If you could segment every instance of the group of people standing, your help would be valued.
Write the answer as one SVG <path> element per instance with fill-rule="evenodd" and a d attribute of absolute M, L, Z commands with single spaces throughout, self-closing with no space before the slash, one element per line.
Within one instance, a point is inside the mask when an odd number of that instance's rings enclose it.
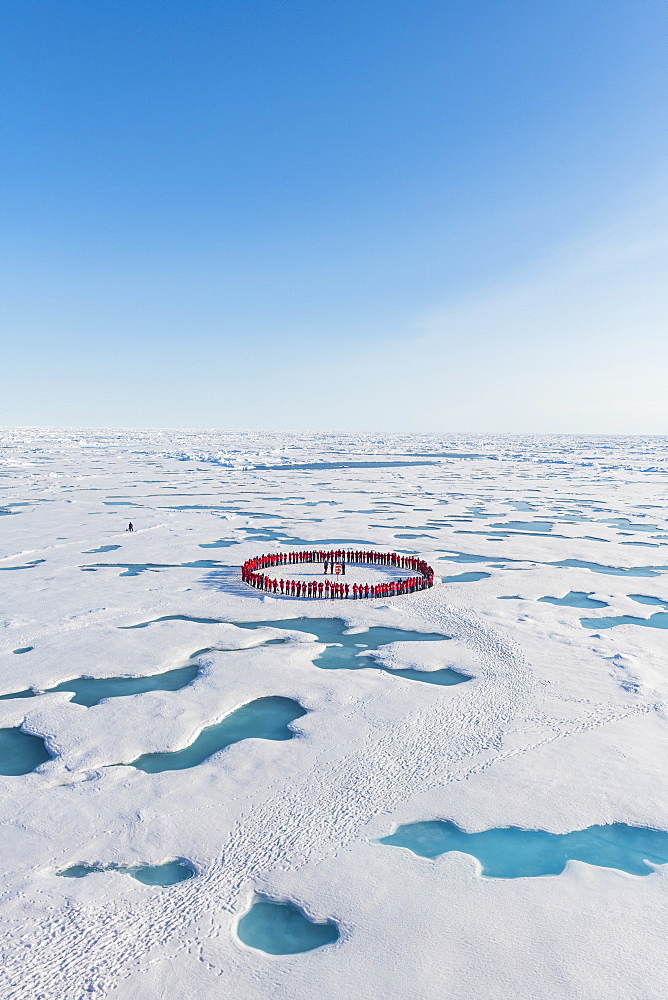
<path fill-rule="evenodd" d="M 330 551 L 316 550 L 267 554 L 253 557 L 242 565 L 242 579 L 251 586 L 270 593 L 300 598 L 312 598 L 356 599 L 398 596 L 429 588 L 434 584 L 434 571 L 424 560 L 395 553 L 338 549 Z M 328 579 L 303 581 L 273 577 L 262 571 L 279 566 L 323 561 L 325 575 L 330 567 L 333 574 L 337 568 L 345 575 L 345 562 L 354 563 L 388 565 L 415 571 L 417 575 L 376 584 L 339 583 Z"/>

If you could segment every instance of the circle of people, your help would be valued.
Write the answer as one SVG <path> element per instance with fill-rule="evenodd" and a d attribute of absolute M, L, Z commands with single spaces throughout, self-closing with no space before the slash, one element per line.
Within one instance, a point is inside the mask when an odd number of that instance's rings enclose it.
<path fill-rule="evenodd" d="M 242 565 L 242 580 L 251 586 L 274 594 L 302 598 L 362 599 L 397 596 L 429 588 L 434 584 L 434 570 L 424 560 L 391 552 L 385 552 L 339 549 L 330 551 L 303 551 L 266 554 L 250 558 Z M 375 564 L 415 571 L 416 575 L 376 584 L 349 584 L 329 579 L 329 573 L 345 576 L 346 564 Z M 302 581 L 275 577 L 263 571 L 283 565 L 320 562 L 324 563 L 324 580 Z"/>

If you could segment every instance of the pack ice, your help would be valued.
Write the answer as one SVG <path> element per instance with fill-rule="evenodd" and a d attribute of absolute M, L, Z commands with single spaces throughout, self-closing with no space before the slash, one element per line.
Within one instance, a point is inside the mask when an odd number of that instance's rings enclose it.
<path fill-rule="evenodd" d="M 668 856 L 666 611 L 668 607 L 667 439 L 291 434 L 32 428 L 0 431 L 0 623 L 0 809 L 3 821 L 0 993 L 3 1000 L 260 998 L 414 1000 L 664 1000 L 668 990 L 666 947 Z M 255 553 L 347 546 L 420 555 L 440 577 L 433 589 L 383 600 L 316 602 L 261 593 L 242 584 L 239 566 Z"/>

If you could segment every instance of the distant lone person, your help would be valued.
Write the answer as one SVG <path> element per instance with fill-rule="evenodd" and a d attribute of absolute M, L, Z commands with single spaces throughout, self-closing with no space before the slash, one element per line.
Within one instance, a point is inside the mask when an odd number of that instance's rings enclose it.
<path fill-rule="evenodd" d="M 133 532 L 134 530 L 133 523 L 131 522 L 129 522 L 128 531 Z"/>

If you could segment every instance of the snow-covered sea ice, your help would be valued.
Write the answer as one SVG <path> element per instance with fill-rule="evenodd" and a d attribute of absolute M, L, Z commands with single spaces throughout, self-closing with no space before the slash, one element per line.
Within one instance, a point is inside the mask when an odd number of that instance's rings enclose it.
<path fill-rule="evenodd" d="M 666 443 L 663 439 L 304 434 L 31 429 L 3 431 L 0 452 L 4 489 L 0 527 L 0 770 L 4 873 L 0 907 L 0 996 L 9 1000 L 51 1000 L 240 997 L 441 999 L 664 1000 L 668 987 L 665 947 L 668 863 L 666 618 L 668 606 L 668 519 L 665 505 Z M 437 586 L 411 595 L 360 601 L 291 599 L 248 588 L 239 567 L 254 554 L 347 545 L 421 556 L 436 568 Z"/>

